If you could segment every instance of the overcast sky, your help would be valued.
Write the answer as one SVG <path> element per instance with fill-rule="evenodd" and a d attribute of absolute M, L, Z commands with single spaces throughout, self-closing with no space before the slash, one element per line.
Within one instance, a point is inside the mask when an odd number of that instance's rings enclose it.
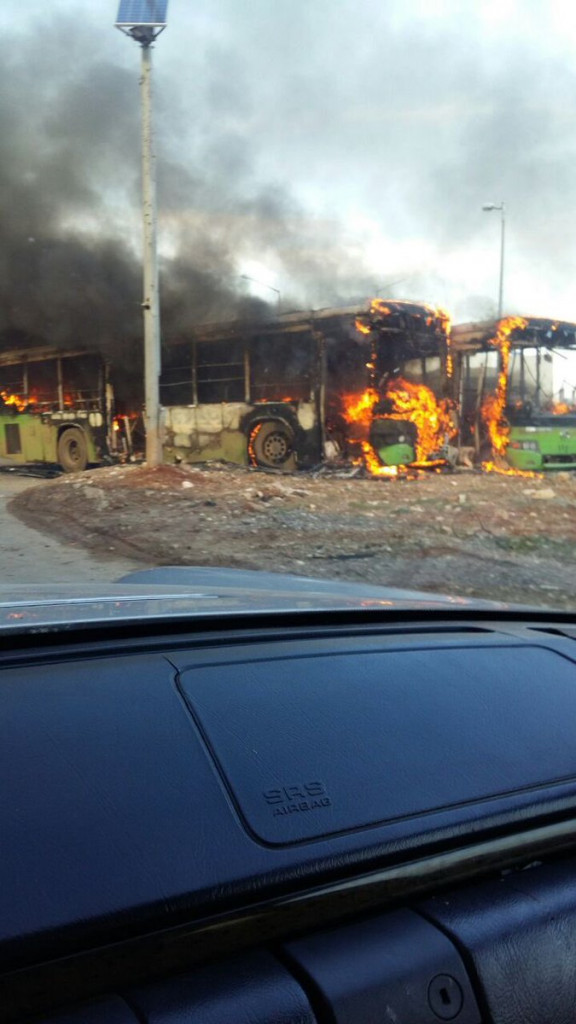
<path fill-rule="evenodd" d="M 169 24 L 154 50 L 162 249 L 168 256 L 178 253 L 216 268 L 232 282 L 242 273 L 263 279 L 297 304 L 318 306 L 380 292 L 446 305 L 460 321 L 492 314 L 498 287 L 499 219 L 481 210 L 482 203 L 504 201 L 508 210 L 505 291 L 505 310 L 576 320 L 576 16 L 574 3 L 541 0 L 169 0 Z M 115 0 L 26 0 L 12 16 L 1 15 L 7 64 L 1 76 L 15 140 L 2 138 L 16 177 L 27 181 L 28 197 L 35 188 L 68 233 L 121 235 L 124 243 L 138 251 L 138 47 L 114 28 Z M 76 168 L 68 181 L 65 160 Z M 252 286 L 265 299 L 271 294 Z"/>

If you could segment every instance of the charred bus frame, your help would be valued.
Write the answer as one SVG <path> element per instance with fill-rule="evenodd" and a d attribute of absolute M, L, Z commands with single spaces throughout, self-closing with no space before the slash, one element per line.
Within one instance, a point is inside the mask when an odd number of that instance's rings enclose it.
<path fill-rule="evenodd" d="M 386 380 L 401 372 L 431 386 L 433 390 L 445 392 L 447 374 L 446 318 L 433 308 L 415 303 L 379 300 L 368 305 L 294 313 L 250 323 L 238 321 L 199 326 L 190 339 L 164 348 L 161 389 L 162 431 L 165 459 L 180 461 L 226 460 L 243 464 L 251 463 L 288 470 L 318 464 L 331 449 L 346 455 L 354 440 L 343 416 L 342 398 L 372 388 L 384 394 Z"/>

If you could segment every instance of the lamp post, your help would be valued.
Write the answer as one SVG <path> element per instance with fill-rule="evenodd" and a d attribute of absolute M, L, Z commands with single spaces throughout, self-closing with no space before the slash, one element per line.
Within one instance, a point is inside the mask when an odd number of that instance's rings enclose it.
<path fill-rule="evenodd" d="M 504 271 L 505 241 L 505 205 L 502 201 L 500 204 L 489 203 L 482 206 L 482 210 L 486 212 L 497 211 L 501 212 L 501 230 L 500 253 L 500 266 L 499 287 L 498 310 L 498 318 L 501 319 L 503 312 L 503 293 Z"/>
<path fill-rule="evenodd" d="M 157 253 L 157 217 L 155 159 L 153 141 L 151 74 L 152 70 L 151 49 L 153 43 L 166 26 L 168 0 L 120 0 L 116 27 L 136 41 L 141 47 L 142 169 L 143 263 L 143 299 L 142 303 L 144 328 L 146 462 L 150 466 L 157 466 L 163 462 L 160 429 L 159 385 L 161 358 L 158 258 Z"/>
<path fill-rule="evenodd" d="M 277 297 L 277 305 L 278 311 L 280 310 L 281 296 L 280 290 L 264 282 L 245 274 L 241 274 L 240 277 L 243 280 L 249 281 L 263 287 L 267 288 L 272 291 L 276 293 Z"/>

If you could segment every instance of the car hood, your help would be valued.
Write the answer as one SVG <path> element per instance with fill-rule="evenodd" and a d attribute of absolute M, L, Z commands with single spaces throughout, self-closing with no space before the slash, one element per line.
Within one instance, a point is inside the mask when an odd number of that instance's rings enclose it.
<path fill-rule="evenodd" d="M 27 584 L 0 586 L 0 632 L 35 632 L 71 628 L 84 624 L 149 620 L 214 618 L 287 612 L 364 610 L 405 611 L 509 610 L 517 606 L 501 603 L 369 585 L 247 570 L 197 567 L 164 567 L 132 573 L 113 583 L 51 584 Z"/>

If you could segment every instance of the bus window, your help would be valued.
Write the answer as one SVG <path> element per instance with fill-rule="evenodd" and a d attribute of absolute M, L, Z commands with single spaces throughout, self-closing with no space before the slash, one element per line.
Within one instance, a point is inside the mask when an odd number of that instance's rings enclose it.
<path fill-rule="evenodd" d="M 93 354 L 87 354 L 68 358 L 62 357 L 61 364 L 63 402 L 65 407 L 84 408 L 89 408 L 100 399 L 103 385 L 101 360 Z"/>
<path fill-rule="evenodd" d="M 28 392 L 35 406 L 40 408 L 44 407 L 50 409 L 59 407 L 58 370 L 58 363 L 56 359 L 41 361 L 31 361 L 28 365 Z"/>
<path fill-rule="evenodd" d="M 252 402 L 281 401 L 309 401 L 311 397 L 316 347 L 310 335 L 295 334 L 280 338 L 266 337 L 254 339 L 250 347 L 250 397 Z"/>
<path fill-rule="evenodd" d="M 413 383 L 424 384 L 438 395 L 442 394 L 444 383 L 444 375 L 442 371 L 440 358 L 435 356 L 409 360 L 403 367 L 402 372 L 402 376 Z"/>
<path fill-rule="evenodd" d="M 173 346 L 168 345 L 164 347 L 162 354 L 162 372 L 160 386 L 160 397 L 162 406 L 189 406 L 195 403 L 194 388 L 193 350 L 191 345 L 178 344 Z"/>
<path fill-rule="evenodd" d="M 211 342 L 197 342 L 196 349 L 197 397 L 200 404 L 235 402 L 243 402 L 245 398 L 244 346 L 242 342 L 229 341 L 225 343 Z"/>

